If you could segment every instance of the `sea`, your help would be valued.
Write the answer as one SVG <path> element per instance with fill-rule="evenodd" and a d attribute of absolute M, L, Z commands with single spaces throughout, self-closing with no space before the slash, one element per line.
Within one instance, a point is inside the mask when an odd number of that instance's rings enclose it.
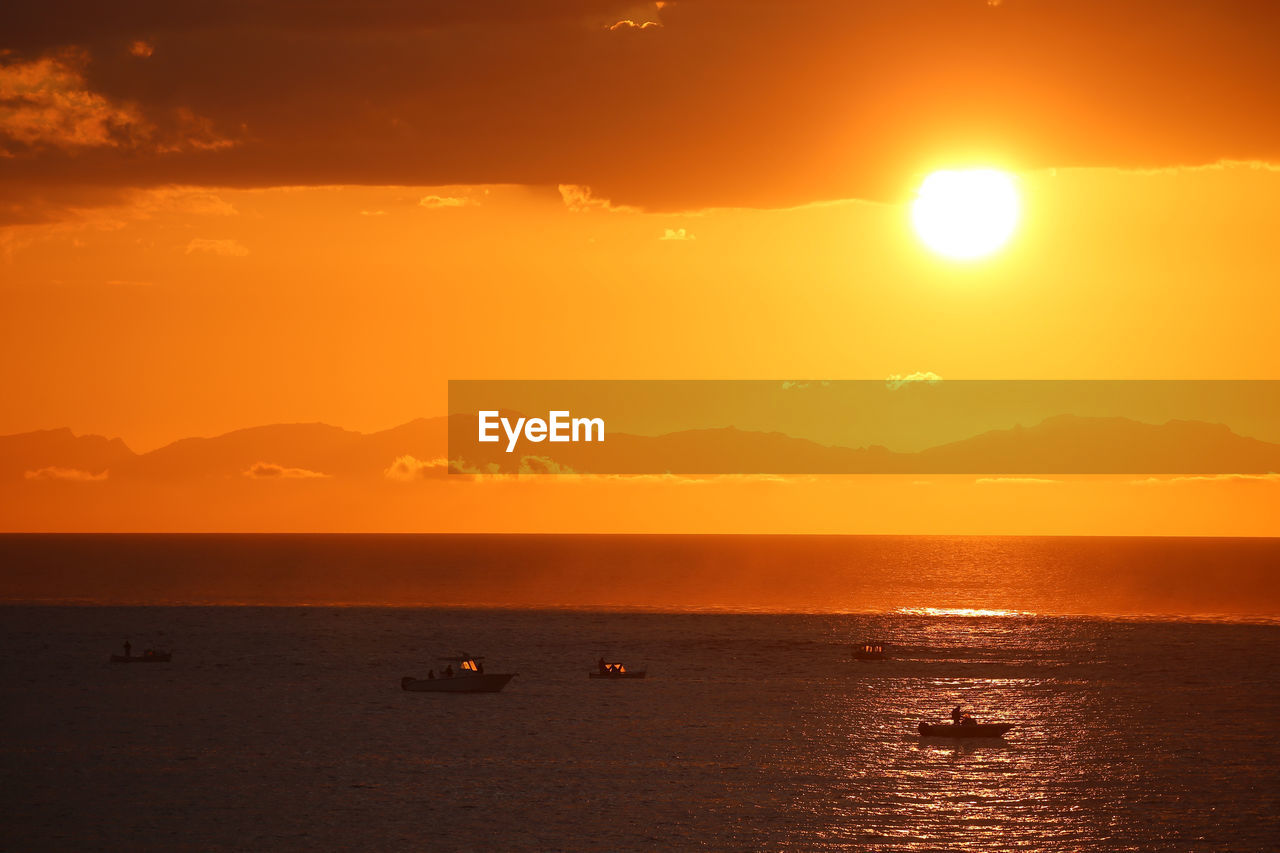
<path fill-rule="evenodd" d="M 1276 595 L 1280 541 L 786 537 L 1 537 L 0 553 L 0 850 L 319 850 L 1272 851 L 1280 849 L 1280 616 Z M 457 653 L 484 655 L 486 671 L 518 673 L 500 694 L 405 693 L 401 676 L 422 677 Z M 965 742 L 919 736 L 920 721 L 944 722 L 957 703 L 981 721 L 1014 723 L 1006 737 Z M 110 664 L 127 638 L 136 655 L 148 648 L 172 651 L 171 663 Z M 599 657 L 648 673 L 644 680 L 589 680 Z M 856 661 L 851 649 L 867 641 L 885 645 L 886 660 Z"/>

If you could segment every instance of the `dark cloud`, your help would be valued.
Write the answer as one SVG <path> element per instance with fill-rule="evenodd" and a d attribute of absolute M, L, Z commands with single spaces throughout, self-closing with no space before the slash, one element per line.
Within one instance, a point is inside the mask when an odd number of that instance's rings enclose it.
<path fill-rule="evenodd" d="M 827 198 L 900 198 L 922 169 L 976 159 L 1019 167 L 1094 165 L 1152 167 L 1280 157 L 1280 4 L 1266 0 L 934 0 L 775 2 L 684 0 L 651 11 L 657 27 L 609 29 L 645 4 L 542 0 L 535 2 L 100 3 L 86 1 L 7 4 L 0 13 L 0 64 L 32 63 L 76 49 L 89 58 L 75 69 L 96 115 L 111 117 L 115 144 L 60 146 L 31 133 L 3 132 L 21 93 L 0 105 L 0 179 L 35 198 L 53 198 L 57 187 L 145 186 L 170 183 L 239 186 L 352 183 L 423 185 L 509 183 L 579 185 L 616 204 L 668 210 L 724 205 L 783 206 Z M 122 135 L 120 124 L 146 132 Z"/>

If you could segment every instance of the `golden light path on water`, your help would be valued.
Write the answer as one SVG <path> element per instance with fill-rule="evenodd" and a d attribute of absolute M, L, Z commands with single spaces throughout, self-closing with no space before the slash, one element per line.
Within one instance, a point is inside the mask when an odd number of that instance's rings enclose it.
<path fill-rule="evenodd" d="M 907 607 L 881 620 L 876 640 L 890 644 L 892 660 L 853 662 L 825 696 L 815 698 L 809 735 L 824 747 L 813 751 L 819 781 L 792 806 L 821 821 L 822 786 L 839 791 L 840 802 L 819 834 L 822 849 L 1070 850 L 1106 843 L 1109 849 L 1163 849 L 1163 838 L 1186 837 L 1176 825 L 1181 798 L 1221 794 L 1233 763 L 1249 762 L 1247 749 L 1223 761 L 1227 739 L 1193 726 L 1188 718 L 1212 715 L 1206 707 L 1186 701 L 1186 690 L 1203 697 L 1214 679 L 1206 674 L 1190 676 L 1188 654 L 1197 655 L 1196 644 L 1177 636 L 1181 628 L 1039 616 L 1028 611 L 988 608 Z M 951 707 L 958 704 L 984 722 L 1010 722 L 1017 727 L 1006 737 L 967 741 L 917 736 L 913 730 L 920 721 L 944 722 Z M 1188 778 L 1178 766 L 1189 755 L 1213 755 Z M 1159 745 L 1170 724 L 1183 734 L 1175 751 Z M 1161 707 L 1176 695 L 1173 708 Z M 1260 676 L 1239 673 L 1252 682 Z"/>
<path fill-rule="evenodd" d="M 0 636 L 11 653 L 0 659 L 6 729 L 23 733 L 0 744 L 0 761 L 24 779 L 8 797 L 13 849 L 41 849 L 40 839 L 63 838 L 66 847 L 129 847 L 125 839 L 149 838 L 155 848 L 243 849 L 246 837 L 271 845 L 369 849 L 613 850 L 1022 851 L 1270 849 L 1280 827 L 1271 792 L 1280 788 L 1280 742 L 1271 735 L 1280 647 L 1275 626 L 1125 621 L 1030 614 L 993 608 L 915 608 L 877 615 L 644 613 L 390 608 L 11 608 Z M 502 693 L 449 698 L 401 691 L 399 676 L 420 675 L 459 646 L 487 656 L 487 669 L 520 673 Z M 920 721 L 943 722 L 957 703 L 981 721 L 1015 723 L 1007 737 L 965 742 L 919 736 Z M 135 646 L 161 642 L 176 652 L 170 667 L 111 667 L 104 656 L 120 638 L 122 626 L 131 626 Z M 649 671 L 634 683 L 596 683 L 585 676 L 601 654 Z M 888 660 L 855 661 L 851 650 L 870 640 L 885 644 Z"/>
<path fill-rule="evenodd" d="M 919 607 L 899 607 L 895 612 L 906 615 L 978 617 L 1031 617 L 1039 614 L 1028 611 L 1004 609 L 963 608 Z"/>

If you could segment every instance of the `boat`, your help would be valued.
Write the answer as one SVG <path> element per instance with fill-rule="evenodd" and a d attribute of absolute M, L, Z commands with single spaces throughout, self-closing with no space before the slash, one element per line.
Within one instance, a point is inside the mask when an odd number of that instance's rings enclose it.
<path fill-rule="evenodd" d="M 1002 723 L 934 724 L 921 722 L 917 728 L 921 736 L 930 737 L 963 738 L 994 738 L 1001 737 L 1014 727 L 1014 724 Z"/>
<path fill-rule="evenodd" d="M 150 651 L 138 656 L 130 655 L 124 655 L 112 654 L 110 657 L 110 662 L 115 663 L 157 662 L 171 662 L 171 652 L 155 651 Z"/>
<path fill-rule="evenodd" d="M 624 664 L 620 662 L 607 662 L 601 659 L 597 670 L 587 673 L 590 679 L 618 680 L 623 679 L 643 679 L 646 675 L 647 670 L 627 670 Z"/>
<path fill-rule="evenodd" d="M 853 649 L 853 657 L 858 660 L 885 660 L 884 644 L 876 642 L 866 642 Z"/>
<path fill-rule="evenodd" d="M 464 654 L 458 656 L 438 658 L 447 665 L 443 675 L 437 675 L 432 670 L 427 679 L 417 679 L 410 676 L 401 677 L 402 690 L 416 692 L 476 693 L 501 691 L 517 673 L 485 673 L 483 666 L 483 658 Z"/>

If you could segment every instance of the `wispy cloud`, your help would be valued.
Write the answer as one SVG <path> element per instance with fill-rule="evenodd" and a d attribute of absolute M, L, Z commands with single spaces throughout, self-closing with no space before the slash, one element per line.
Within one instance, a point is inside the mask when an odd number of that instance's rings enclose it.
<path fill-rule="evenodd" d="M 419 201 L 419 205 L 423 207 L 435 209 L 442 208 L 455 208 L 475 205 L 479 202 L 467 197 L 433 195 L 423 196 Z"/>
<path fill-rule="evenodd" d="M 684 228 L 673 229 L 667 228 L 659 239 L 663 241 L 692 241 L 696 239 L 695 235 L 689 232 Z"/>
<path fill-rule="evenodd" d="M 207 216 L 237 216 L 237 209 L 215 192 L 207 189 L 189 186 L 159 188 L 135 193 L 129 206 L 122 214 L 139 218 L 148 218 L 160 214 L 169 215 L 177 213 Z"/>
<path fill-rule="evenodd" d="M 889 390 L 896 390 L 910 383 L 917 382 L 921 382 L 932 385 L 942 381 L 942 377 L 935 373 L 931 372 L 915 372 L 907 375 L 893 374 L 885 378 L 886 386 Z"/>
<path fill-rule="evenodd" d="M 241 257 L 249 255 L 249 249 L 233 239 L 218 239 L 196 238 L 187 243 L 185 254 L 191 254 L 197 252 L 203 252 L 230 257 Z"/>
<path fill-rule="evenodd" d="M 1054 479 L 1027 477 L 986 477 L 975 479 L 975 484 L 988 485 L 1042 485 L 1059 484 L 1064 481 Z"/>
<path fill-rule="evenodd" d="M 501 475 L 501 466 L 496 463 L 486 463 L 482 466 L 474 465 L 461 458 L 448 460 L 448 469 L 451 474 L 474 475 L 478 478 L 474 482 L 481 482 L 488 478 L 503 478 L 514 475 Z"/>
<path fill-rule="evenodd" d="M 97 474 L 78 469 L 66 468 L 55 466 L 51 466 L 43 468 L 24 472 L 24 478 L 28 480 L 51 480 L 67 482 L 100 482 L 108 479 L 109 471 L 105 470 Z"/>
<path fill-rule="evenodd" d="M 572 474 L 576 473 L 570 466 L 563 465 L 548 457 L 530 455 L 521 458 L 517 473 L 524 474 Z"/>
<path fill-rule="evenodd" d="M 558 184 L 558 190 L 566 207 L 573 213 L 587 213 L 593 211 L 618 212 L 634 212 L 634 208 L 613 204 L 610 200 L 594 196 L 590 187 L 582 185 L 570 184 Z"/>
<path fill-rule="evenodd" d="M 287 467 L 273 463 L 259 462 L 252 465 L 243 472 L 243 476 L 252 479 L 311 479 L 328 478 L 330 475 L 301 468 Z"/>
<path fill-rule="evenodd" d="M 645 30 L 655 28 L 659 28 L 662 26 L 660 22 L 648 20 L 639 22 L 629 19 L 618 21 L 606 28 L 610 31 L 627 30 Z"/>
<path fill-rule="evenodd" d="M 1198 483 L 1254 482 L 1261 483 L 1280 484 L 1280 473 L 1269 473 L 1265 474 L 1225 474 L 1203 475 L 1183 475 L 1159 478 L 1155 477 L 1131 480 L 1129 485 L 1172 485 Z"/>
<path fill-rule="evenodd" d="M 448 474 L 449 461 L 443 457 L 425 461 L 410 455 L 398 456 L 394 461 L 384 472 L 386 479 L 401 482 L 411 482 L 429 477 Z"/>

